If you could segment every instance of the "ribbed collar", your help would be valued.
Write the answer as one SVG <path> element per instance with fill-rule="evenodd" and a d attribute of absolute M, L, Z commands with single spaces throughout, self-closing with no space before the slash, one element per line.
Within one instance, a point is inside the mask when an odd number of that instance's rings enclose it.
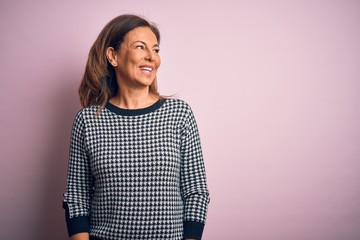
<path fill-rule="evenodd" d="M 166 99 L 162 98 L 164 99 L 160 99 L 156 102 L 150 106 L 145 108 L 135 109 L 126 109 L 120 108 L 114 105 L 109 102 L 106 103 L 105 108 L 114 113 L 118 115 L 129 116 L 134 116 L 141 115 L 153 112 L 160 108 L 166 100 Z"/>

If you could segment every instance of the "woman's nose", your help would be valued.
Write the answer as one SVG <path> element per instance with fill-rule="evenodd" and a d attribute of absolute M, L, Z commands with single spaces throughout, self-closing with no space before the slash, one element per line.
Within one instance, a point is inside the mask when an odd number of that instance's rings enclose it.
<path fill-rule="evenodd" d="M 148 50 L 146 55 L 145 58 L 145 59 L 149 61 L 153 61 L 154 59 L 154 54 L 155 54 L 152 50 Z"/>

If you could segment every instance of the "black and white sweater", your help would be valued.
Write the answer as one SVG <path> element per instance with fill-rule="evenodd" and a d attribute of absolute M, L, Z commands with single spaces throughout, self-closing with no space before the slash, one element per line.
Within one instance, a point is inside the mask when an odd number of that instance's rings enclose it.
<path fill-rule="evenodd" d="M 66 211 L 66 219 L 69 236 L 81 232 L 90 232 L 91 236 L 106 240 L 125 239 L 162 239 L 171 240 L 189 238 L 201 239 L 206 217 L 209 195 L 207 187 L 203 158 L 197 126 L 191 109 L 184 101 L 175 99 L 161 99 L 151 106 L 143 109 L 129 110 L 119 108 L 107 102 L 105 108 L 96 116 L 98 107 L 94 106 L 82 109 L 75 118 L 72 131 L 67 186 L 64 196 L 63 205 Z"/>

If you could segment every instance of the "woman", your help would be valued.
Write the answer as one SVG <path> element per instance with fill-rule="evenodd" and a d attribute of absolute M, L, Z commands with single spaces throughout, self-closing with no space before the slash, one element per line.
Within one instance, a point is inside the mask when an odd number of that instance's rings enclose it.
<path fill-rule="evenodd" d="M 190 108 L 185 102 L 175 99 L 165 99 L 158 94 L 156 82 L 156 74 L 160 64 L 159 47 L 160 35 L 156 26 L 137 16 L 131 15 L 121 15 L 108 23 L 98 37 L 90 51 L 84 76 L 79 91 L 80 99 L 84 108 L 75 117 L 72 131 L 67 186 L 62 205 L 65 209 L 68 232 L 72 240 L 97 239 L 201 239 L 204 226 L 209 198 L 198 131 L 194 117 Z"/>

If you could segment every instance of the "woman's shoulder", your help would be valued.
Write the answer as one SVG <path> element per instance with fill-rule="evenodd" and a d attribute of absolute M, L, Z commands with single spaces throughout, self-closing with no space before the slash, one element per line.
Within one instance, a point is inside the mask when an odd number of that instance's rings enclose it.
<path fill-rule="evenodd" d="M 75 120 L 79 120 L 84 121 L 87 119 L 95 117 L 98 113 L 99 106 L 97 106 L 93 105 L 93 106 L 84 107 L 79 110 L 75 115 Z"/>
<path fill-rule="evenodd" d="M 99 107 L 100 106 L 95 105 L 91 105 L 91 106 L 84 107 L 78 111 L 78 116 L 79 114 L 82 115 L 92 115 L 98 111 Z"/>
<path fill-rule="evenodd" d="M 164 106 L 164 113 L 168 115 L 174 115 L 179 117 L 182 119 L 186 119 L 193 114 L 190 106 L 185 100 L 174 98 L 166 98 L 166 100 Z"/>
<path fill-rule="evenodd" d="M 168 106 L 175 107 L 175 108 L 187 110 L 190 109 L 190 105 L 184 100 L 176 98 L 166 98 L 166 103 Z"/>

